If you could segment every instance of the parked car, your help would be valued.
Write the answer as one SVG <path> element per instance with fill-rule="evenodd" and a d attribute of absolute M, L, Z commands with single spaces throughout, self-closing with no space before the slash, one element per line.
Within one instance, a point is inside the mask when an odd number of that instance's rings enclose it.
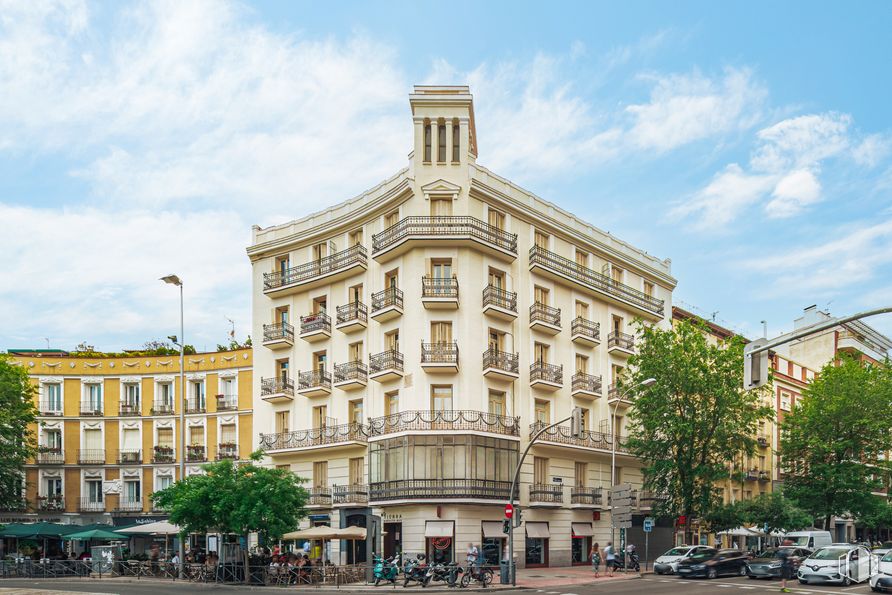
<path fill-rule="evenodd" d="M 892 549 L 879 559 L 877 573 L 873 574 L 870 579 L 870 587 L 875 592 L 892 592 Z"/>
<path fill-rule="evenodd" d="M 784 546 L 784 547 L 766 549 L 747 563 L 747 573 L 750 579 L 765 578 L 779 578 L 781 575 L 781 555 L 786 554 L 793 564 L 794 569 L 797 569 L 801 562 L 811 554 L 811 550 L 801 548 Z"/>
<path fill-rule="evenodd" d="M 874 565 L 874 557 L 868 549 L 860 545 L 838 543 L 818 549 L 807 558 L 801 562 L 798 571 L 798 577 L 801 584 L 815 584 L 830 583 L 848 585 L 867 581 L 873 573 Z"/>
<path fill-rule="evenodd" d="M 653 568 L 656 574 L 675 574 L 678 563 L 697 552 L 713 549 L 706 546 L 680 546 L 671 549 L 655 559 Z"/>
<path fill-rule="evenodd" d="M 884 557 L 888 552 L 892 551 L 892 542 L 888 541 L 883 542 L 872 549 L 872 552 L 878 559 Z"/>
<path fill-rule="evenodd" d="M 784 536 L 782 542 L 789 540 L 793 546 L 805 548 L 814 551 L 822 547 L 831 545 L 832 541 L 831 533 L 828 531 L 812 530 L 814 531 L 804 531 L 790 532 Z"/>
<path fill-rule="evenodd" d="M 728 549 L 716 550 L 711 548 L 693 554 L 686 559 L 678 562 L 676 573 L 683 578 L 696 577 L 715 578 L 722 575 L 738 575 L 743 576 L 747 575 L 746 563 L 748 558 L 746 553 L 735 549 Z"/>

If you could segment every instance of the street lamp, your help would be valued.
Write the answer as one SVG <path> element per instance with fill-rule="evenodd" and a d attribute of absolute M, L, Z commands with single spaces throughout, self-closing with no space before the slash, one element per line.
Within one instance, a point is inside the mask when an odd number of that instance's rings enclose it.
<path fill-rule="evenodd" d="M 182 482 L 185 478 L 185 411 L 186 399 L 184 365 L 184 318 L 183 295 L 183 282 L 177 275 L 171 274 L 159 279 L 166 283 L 179 287 L 180 299 L 180 329 L 179 344 L 175 337 L 169 337 L 180 347 L 180 363 L 179 370 L 180 392 L 180 408 L 179 413 L 180 435 L 179 470 L 179 478 Z M 184 535 L 180 534 L 179 539 L 178 555 L 180 566 L 180 577 L 184 576 L 184 559 L 185 554 L 184 543 Z"/>

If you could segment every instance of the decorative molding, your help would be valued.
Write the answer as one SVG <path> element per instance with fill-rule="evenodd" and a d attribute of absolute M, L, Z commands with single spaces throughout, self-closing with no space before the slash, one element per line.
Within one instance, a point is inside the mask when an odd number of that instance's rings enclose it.
<path fill-rule="evenodd" d="M 61 366 L 61 362 L 50 363 L 46 362 L 42 362 L 42 366 L 50 368 L 55 368 Z"/>
<path fill-rule="evenodd" d="M 186 376 L 188 380 L 193 381 L 202 380 L 206 380 L 206 373 L 193 373 Z"/>
<path fill-rule="evenodd" d="M 213 363 L 217 360 L 216 359 L 215 356 L 211 356 L 210 358 L 210 362 Z"/>
<path fill-rule="evenodd" d="M 103 470 L 99 469 L 83 469 L 83 477 L 92 479 L 97 478 L 103 478 Z"/>
<path fill-rule="evenodd" d="M 126 367 L 135 367 L 139 366 L 139 362 L 122 362 L 122 365 Z"/>
<path fill-rule="evenodd" d="M 38 380 L 39 384 L 59 384 L 63 382 L 63 377 L 47 376 L 49 377 L 39 377 Z"/>
<path fill-rule="evenodd" d="M 151 363 L 153 363 L 149 360 L 146 360 L 144 363 L 145 366 L 147 367 L 151 367 Z"/>
<path fill-rule="evenodd" d="M 122 421 L 121 426 L 122 429 L 135 429 L 139 430 L 141 425 L 141 421 Z"/>
<path fill-rule="evenodd" d="M 247 352 L 245 353 L 243 353 L 243 359 L 247 360 L 249 356 Z"/>
<path fill-rule="evenodd" d="M 187 423 L 188 427 L 205 427 L 205 418 L 191 418 L 187 419 Z"/>
<path fill-rule="evenodd" d="M 110 368 L 114 368 L 115 367 L 115 363 L 116 362 L 112 361 L 108 363 Z"/>
<path fill-rule="evenodd" d="M 237 417 L 235 416 L 228 416 L 224 417 L 219 417 L 218 419 L 220 424 L 233 424 L 237 423 Z"/>
<path fill-rule="evenodd" d="M 193 364 L 198 365 L 204 362 L 204 358 L 199 358 L 201 359 L 191 359 L 190 358 L 189 363 Z"/>
<path fill-rule="evenodd" d="M 128 478 L 141 478 L 141 469 L 124 468 L 121 473 L 123 477 Z"/>
<path fill-rule="evenodd" d="M 94 422 L 81 420 L 81 429 L 98 429 L 103 430 L 103 421 L 96 421 Z"/>
<path fill-rule="evenodd" d="M 42 469 L 41 471 L 42 477 L 51 477 L 53 478 L 62 477 L 62 471 L 59 469 Z"/>
<path fill-rule="evenodd" d="M 234 355 L 232 356 L 223 356 L 222 359 L 224 361 L 232 361 L 236 359 L 236 356 Z"/>
<path fill-rule="evenodd" d="M 170 360 L 166 361 L 158 361 L 157 364 L 161 366 L 167 366 L 171 365 L 172 361 Z"/>
<path fill-rule="evenodd" d="M 86 377 L 81 379 L 82 384 L 102 384 L 103 380 L 103 378 L 99 377 Z"/>
<path fill-rule="evenodd" d="M 424 200 L 429 200 L 433 197 L 451 196 L 453 200 L 457 200 L 461 191 L 461 187 L 453 183 L 443 179 L 440 179 L 426 184 L 420 188 L 424 196 Z"/>
<path fill-rule="evenodd" d="M 91 363 L 85 362 L 84 365 L 86 367 L 95 368 L 99 368 L 102 366 L 102 362 Z"/>
<path fill-rule="evenodd" d="M 238 376 L 238 370 L 223 370 L 218 373 L 218 378 L 233 378 Z"/>
<path fill-rule="evenodd" d="M 174 420 L 156 420 L 154 423 L 155 428 L 174 428 Z"/>
<path fill-rule="evenodd" d="M 63 429 L 63 425 L 62 421 L 46 421 L 41 424 L 41 429 L 53 430 L 54 429 Z"/>
<path fill-rule="evenodd" d="M 123 377 L 121 377 L 120 381 L 124 384 L 139 384 L 141 381 L 141 377 L 127 376 Z"/>
<path fill-rule="evenodd" d="M 155 376 L 154 379 L 156 383 L 170 383 L 174 381 L 176 377 L 172 376 L 168 376 L 164 375 L 166 376 Z"/>
<path fill-rule="evenodd" d="M 155 473 L 155 477 L 174 477 L 174 469 L 169 467 L 163 467 L 161 468 L 156 468 Z"/>
<path fill-rule="evenodd" d="M 70 362 L 69 367 L 73 369 L 77 366 L 76 365 L 74 362 Z"/>

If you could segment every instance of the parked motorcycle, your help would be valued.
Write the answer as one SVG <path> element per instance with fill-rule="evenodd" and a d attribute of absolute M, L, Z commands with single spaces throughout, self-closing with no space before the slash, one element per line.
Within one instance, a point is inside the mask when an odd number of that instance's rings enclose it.
<path fill-rule="evenodd" d="M 403 568 L 404 580 L 404 587 L 408 587 L 410 582 L 415 582 L 423 585 L 428 568 L 425 562 L 426 558 L 424 554 L 418 554 L 415 559 L 408 558 Z"/>
<path fill-rule="evenodd" d="M 617 555 L 613 563 L 614 570 L 623 570 L 627 569 L 636 572 L 640 572 L 640 559 L 638 553 L 636 552 L 625 553 L 625 558 L 620 554 Z"/>
<path fill-rule="evenodd" d="M 490 568 L 486 568 L 475 565 L 471 565 L 461 578 L 461 586 L 466 588 L 470 585 L 471 581 L 477 581 L 482 587 L 487 587 L 491 585 L 493 581 L 493 572 Z"/>
<path fill-rule="evenodd" d="M 426 587 L 433 582 L 441 581 L 452 587 L 456 586 L 458 575 L 462 573 L 463 569 L 454 562 L 446 564 L 441 563 L 431 564 L 429 567 L 421 586 Z"/>
<path fill-rule="evenodd" d="M 398 565 L 394 563 L 393 556 L 386 559 L 376 556 L 374 559 L 374 568 L 373 572 L 374 580 L 374 586 L 378 586 L 382 580 L 395 584 L 399 571 Z"/>

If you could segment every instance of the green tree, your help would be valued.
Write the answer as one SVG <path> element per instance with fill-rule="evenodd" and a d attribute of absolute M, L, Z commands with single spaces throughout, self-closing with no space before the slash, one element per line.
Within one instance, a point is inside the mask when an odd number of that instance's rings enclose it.
<path fill-rule="evenodd" d="M 772 418 L 773 409 L 764 404 L 764 391 L 743 391 L 743 340 L 739 336 L 718 344 L 708 339 L 706 327 L 695 322 L 681 321 L 672 328 L 666 329 L 639 324 L 639 353 L 630 358 L 629 374 L 621 383 L 620 390 L 627 390 L 633 401 L 629 417 L 629 436 L 625 444 L 631 453 L 644 461 L 645 488 L 666 495 L 657 512 L 671 516 L 685 515 L 688 519 L 701 517 L 715 507 L 718 496 L 715 483 L 730 476 L 729 462 L 755 452 L 757 423 Z M 649 378 L 657 379 L 654 384 L 644 387 L 641 382 Z"/>
<path fill-rule="evenodd" d="M 703 515 L 703 522 L 708 530 L 713 533 L 725 531 L 739 527 L 743 525 L 745 521 L 743 508 L 740 502 L 734 503 L 716 505 Z"/>
<path fill-rule="evenodd" d="M 33 456 L 36 450 L 36 442 L 33 430 L 37 413 L 34 402 L 35 388 L 31 382 L 27 371 L 23 366 L 13 366 L 11 357 L 0 353 L 0 509 L 5 508 L 15 510 L 21 503 L 22 497 L 24 465 L 27 459 Z"/>
<path fill-rule="evenodd" d="M 892 527 L 892 506 L 885 500 L 880 498 L 876 498 L 873 506 L 869 512 L 863 514 L 857 520 L 858 525 L 869 530 L 875 535 L 876 529 Z"/>
<path fill-rule="evenodd" d="M 832 516 L 851 514 L 856 518 L 869 513 L 875 506 L 875 497 L 870 493 L 882 489 L 882 478 L 888 474 L 888 464 L 881 456 L 892 448 L 892 367 L 885 365 L 868 365 L 848 356 L 842 356 L 838 361 L 826 365 L 816 379 L 804 390 L 796 410 L 785 417 L 782 424 L 780 452 L 786 495 L 814 516 L 823 519 L 824 529 L 829 529 Z"/>
<path fill-rule="evenodd" d="M 743 520 L 750 525 L 754 525 L 759 531 L 766 530 L 769 534 L 777 531 L 783 533 L 803 529 L 813 526 L 814 520 L 812 516 L 800 508 L 780 492 L 774 492 L 769 494 L 762 494 L 753 499 L 744 501 L 740 503 Z"/>

